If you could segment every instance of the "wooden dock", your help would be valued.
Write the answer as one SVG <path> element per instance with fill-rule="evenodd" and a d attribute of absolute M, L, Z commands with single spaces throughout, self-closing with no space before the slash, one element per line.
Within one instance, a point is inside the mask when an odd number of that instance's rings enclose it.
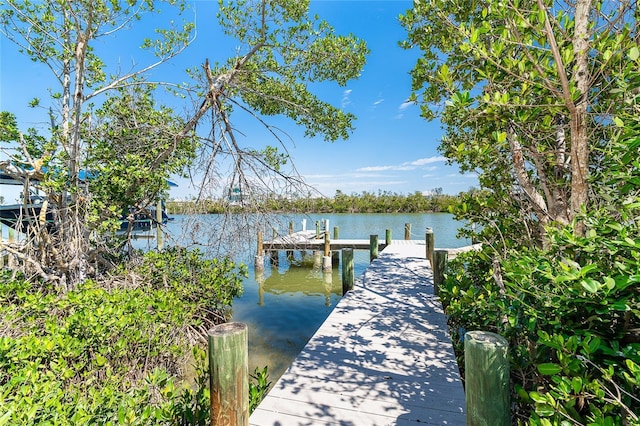
<path fill-rule="evenodd" d="M 393 241 L 367 269 L 357 281 L 354 290 L 346 294 L 250 418 L 250 426 L 282 425 L 354 425 L 465 425 L 465 396 L 440 300 L 433 293 L 432 272 L 425 258 L 425 243 L 417 241 Z"/>
<path fill-rule="evenodd" d="M 324 237 L 317 237 L 316 231 L 300 231 L 293 234 L 278 237 L 263 243 L 264 251 L 289 250 L 323 250 L 325 245 Z M 370 250 L 370 240 L 358 239 L 335 239 L 329 241 L 329 250 L 335 251 L 347 248 L 366 250 Z M 382 250 L 386 245 L 383 239 L 379 244 L 379 249 Z"/>

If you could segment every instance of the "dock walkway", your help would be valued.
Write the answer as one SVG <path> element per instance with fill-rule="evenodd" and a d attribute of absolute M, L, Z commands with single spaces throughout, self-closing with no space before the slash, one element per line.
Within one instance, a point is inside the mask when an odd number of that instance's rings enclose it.
<path fill-rule="evenodd" d="M 381 252 L 357 281 L 354 290 L 345 295 L 293 363 L 272 389 L 250 418 L 250 426 L 319 425 L 364 426 L 385 425 L 465 425 L 465 396 L 440 300 L 433 295 L 432 272 L 425 258 L 425 244 L 417 241 L 394 242 Z"/>

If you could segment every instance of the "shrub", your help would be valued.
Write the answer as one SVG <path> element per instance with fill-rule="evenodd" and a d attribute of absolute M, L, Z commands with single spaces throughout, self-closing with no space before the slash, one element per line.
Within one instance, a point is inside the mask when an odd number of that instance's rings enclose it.
<path fill-rule="evenodd" d="M 533 424 L 640 424 L 640 285 L 640 227 L 622 211 L 616 219 L 606 210 L 581 218 L 587 230 L 584 237 L 577 237 L 570 227 L 549 230 L 547 248 L 524 248 L 509 251 L 501 261 L 491 261 L 496 252 L 485 251 L 460 257 L 450 263 L 450 269 L 440 295 L 447 308 L 456 348 L 460 352 L 464 330 L 481 329 L 497 332 L 509 340 L 514 398 L 517 402 L 514 415 Z"/>
<path fill-rule="evenodd" d="M 148 253 L 135 268 L 105 284 L 88 281 L 73 291 L 61 294 L 36 282 L 13 280 L 4 272 L 0 293 L 0 425 L 41 425 L 126 424 L 139 425 L 162 424 L 206 424 L 209 416 L 208 384 L 205 351 L 199 346 L 203 330 L 229 315 L 232 299 L 241 293 L 241 276 L 244 270 L 227 260 L 206 260 L 199 252 L 174 249 L 159 253 Z M 195 364 L 190 378 L 186 375 L 189 364 Z"/>

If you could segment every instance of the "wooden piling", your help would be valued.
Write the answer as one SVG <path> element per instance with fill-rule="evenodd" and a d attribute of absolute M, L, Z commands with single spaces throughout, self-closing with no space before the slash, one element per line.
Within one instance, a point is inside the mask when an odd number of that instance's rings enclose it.
<path fill-rule="evenodd" d="M 290 221 L 289 224 L 289 235 L 292 235 L 294 232 L 294 225 L 293 221 Z"/>
<path fill-rule="evenodd" d="M 467 415 L 467 426 L 486 425 L 507 426 L 511 425 L 510 410 L 510 404 L 508 342 L 500 335 L 484 331 L 471 331 L 464 334 L 465 366 L 465 388 Z"/>
<path fill-rule="evenodd" d="M 254 269 L 258 271 L 264 271 L 264 256 L 263 239 L 263 235 L 262 230 L 258 230 L 257 237 L 257 250 L 254 263 Z"/>
<path fill-rule="evenodd" d="M 428 227 L 425 233 L 426 255 L 426 259 L 430 261 L 429 262 L 432 269 L 434 264 L 433 259 L 433 255 L 435 240 L 434 234 L 432 228 Z"/>
<path fill-rule="evenodd" d="M 325 227 L 324 236 L 324 248 L 322 268 L 323 272 L 328 272 L 332 270 L 332 261 L 330 248 L 330 244 L 329 231 Z"/>
<path fill-rule="evenodd" d="M 345 295 L 349 291 L 353 289 L 354 283 L 354 250 L 350 248 L 342 249 L 342 294 Z"/>
<path fill-rule="evenodd" d="M 156 205 L 156 224 L 157 250 L 160 251 L 163 249 L 163 236 L 162 225 L 163 221 L 162 208 L 162 201 L 158 198 Z"/>
<path fill-rule="evenodd" d="M 385 238 L 385 243 L 387 246 L 391 244 L 392 237 L 392 233 L 391 229 L 386 229 Z"/>
<path fill-rule="evenodd" d="M 315 226 L 316 224 L 316 238 L 320 238 L 320 221 L 316 221 Z"/>
<path fill-rule="evenodd" d="M 410 240 L 411 238 L 411 223 L 405 223 L 404 230 L 404 239 L 406 240 Z"/>
<path fill-rule="evenodd" d="M 249 386 L 248 363 L 248 329 L 246 324 L 233 322 L 216 326 L 208 332 L 209 357 L 211 422 L 211 426 L 247 426 L 249 422 Z"/>
<path fill-rule="evenodd" d="M 257 255 L 261 256 L 264 254 L 263 241 L 263 235 L 262 230 L 258 230 L 257 237 Z"/>
<path fill-rule="evenodd" d="M 370 235 L 370 261 L 372 261 L 378 257 L 378 235 Z"/>
<path fill-rule="evenodd" d="M 324 250 L 323 255 L 325 256 L 329 256 L 330 254 L 330 241 L 329 234 L 328 230 L 325 230 L 324 235 Z"/>
<path fill-rule="evenodd" d="M 448 258 L 448 250 L 434 250 L 433 256 L 434 258 L 433 270 L 433 274 L 434 294 L 437 295 L 439 294 L 439 289 L 444 279 L 444 273 L 446 266 Z"/>
<path fill-rule="evenodd" d="M 340 261 L 340 254 L 338 250 L 336 250 L 332 252 L 332 265 L 335 266 L 339 265 Z M 333 239 L 335 240 L 339 239 L 339 228 L 340 227 L 334 226 L 333 231 Z"/>

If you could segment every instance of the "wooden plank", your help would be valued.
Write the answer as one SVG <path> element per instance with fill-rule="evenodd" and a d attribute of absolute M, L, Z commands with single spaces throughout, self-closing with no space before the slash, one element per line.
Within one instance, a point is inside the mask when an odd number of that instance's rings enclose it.
<path fill-rule="evenodd" d="M 324 250 L 324 238 L 317 239 L 314 231 L 300 231 L 290 235 L 281 236 L 263 243 L 264 250 Z M 370 250 L 371 244 L 371 240 L 361 239 L 334 239 L 330 241 L 330 251 L 336 251 L 345 248 L 350 248 L 360 250 Z M 434 248 L 434 250 L 448 250 L 450 260 L 459 253 L 471 250 L 479 250 L 482 244 L 473 244 L 475 245 L 459 248 Z M 398 245 L 421 246 L 424 254 L 425 248 L 425 241 L 417 240 L 392 240 L 391 245 Z M 379 242 L 378 246 L 380 251 L 384 250 L 388 245 L 386 242 Z"/>
<path fill-rule="evenodd" d="M 465 397 L 444 314 L 438 298 L 433 294 L 432 273 L 425 258 L 425 245 L 415 243 L 397 244 L 391 243 L 358 279 L 354 289 L 343 298 L 251 417 L 250 424 L 256 426 L 279 425 L 415 425 L 432 424 L 465 425 Z"/>

